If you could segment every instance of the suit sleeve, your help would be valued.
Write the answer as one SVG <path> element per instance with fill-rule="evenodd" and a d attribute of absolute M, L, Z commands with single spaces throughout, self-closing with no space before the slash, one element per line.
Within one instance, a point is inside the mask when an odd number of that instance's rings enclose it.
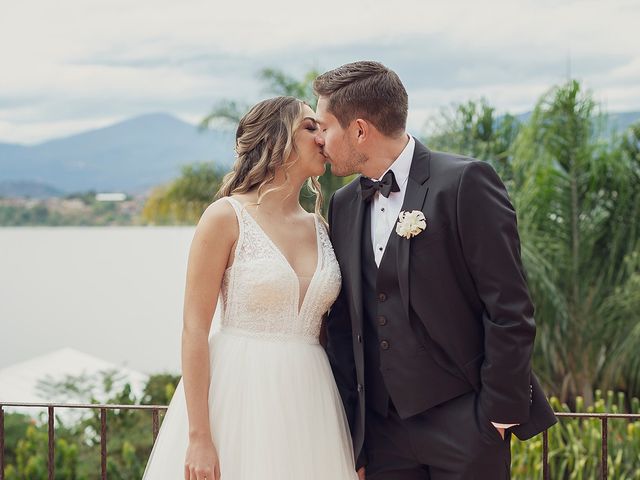
<path fill-rule="evenodd" d="M 356 376 L 350 315 L 344 287 L 342 287 L 337 299 L 330 309 L 326 322 L 326 328 L 327 340 L 326 351 L 344 406 L 350 426 L 352 427 L 355 406 L 357 401 Z M 333 242 L 333 207 L 334 195 L 330 200 L 328 212 L 330 235 Z"/>
<path fill-rule="evenodd" d="M 477 161 L 468 164 L 462 173 L 457 196 L 457 211 L 458 227 L 464 258 L 484 307 L 483 319 L 485 357 L 481 369 L 480 406 L 492 422 L 511 424 L 525 423 L 529 418 L 531 361 L 535 333 L 534 308 L 529 294 L 521 258 L 516 214 L 503 183 L 489 163 Z"/>

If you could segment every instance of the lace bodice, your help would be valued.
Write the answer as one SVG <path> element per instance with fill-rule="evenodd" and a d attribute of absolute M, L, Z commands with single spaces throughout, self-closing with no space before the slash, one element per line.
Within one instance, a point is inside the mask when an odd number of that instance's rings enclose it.
<path fill-rule="evenodd" d="M 232 266 L 225 271 L 221 291 L 222 306 L 221 323 L 222 329 L 250 335 L 281 339 L 297 339 L 317 344 L 323 315 L 337 298 L 341 284 L 341 274 L 324 223 L 315 215 L 316 240 L 318 251 L 318 260 L 316 269 L 306 291 L 304 298 L 300 303 L 300 285 L 298 277 L 282 253 L 256 221 L 236 199 L 226 197 L 235 210 L 238 219 L 239 233 Z"/>

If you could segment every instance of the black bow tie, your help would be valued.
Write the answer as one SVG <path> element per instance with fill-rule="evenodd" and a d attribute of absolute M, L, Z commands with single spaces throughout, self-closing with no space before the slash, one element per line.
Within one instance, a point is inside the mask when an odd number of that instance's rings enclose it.
<path fill-rule="evenodd" d="M 373 180 L 364 176 L 360 177 L 361 188 L 362 192 L 362 199 L 365 201 L 369 201 L 372 199 L 376 192 L 380 192 L 384 196 L 388 198 L 391 192 L 399 192 L 400 189 L 396 181 L 395 176 L 392 170 L 388 170 L 380 181 Z"/>

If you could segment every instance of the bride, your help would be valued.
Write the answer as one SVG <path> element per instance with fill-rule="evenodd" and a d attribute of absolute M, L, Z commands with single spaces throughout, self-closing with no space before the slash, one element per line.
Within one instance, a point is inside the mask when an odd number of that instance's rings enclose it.
<path fill-rule="evenodd" d="M 142 478 L 149 480 L 350 480 L 357 479 L 348 425 L 327 358 L 318 340 L 322 317 L 338 296 L 341 284 L 340 271 L 331 246 L 325 224 L 319 213 L 322 201 L 317 177 L 325 171 L 325 158 L 315 140 L 318 128 L 312 108 L 292 97 L 278 97 L 258 103 L 241 119 L 236 135 L 237 159 L 232 171 L 224 178 L 219 199 L 208 207 L 197 225 L 189 255 L 184 305 L 182 344 L 183 377 L 171 402 Z M 308 214 L 299 203 L 299 193 L 306 181 L 316 196 L 316 214 Z M 220 308 L 221 330 L 209 336 L 213 313 Z"/>

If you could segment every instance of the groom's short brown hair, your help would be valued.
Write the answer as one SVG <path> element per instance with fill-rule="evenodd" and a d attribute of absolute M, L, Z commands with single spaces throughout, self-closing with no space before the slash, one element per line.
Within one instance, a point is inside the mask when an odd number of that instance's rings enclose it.
<path fill-rule="evenodd" d="M 346 128 L 355 118 L 362 118 L 371 122 L 379 131 L 385 135 L 393 137 L 405 130 L 408 110 L 408 95 L 400 79 L 396 73 L 378 62 L 370 61 L 360 61 L 349 63 L 318 76 L 313 83 L 314 92 L 319 96 L 328 96 L 328 111 L 336 117 L 342 128 Z"/>

